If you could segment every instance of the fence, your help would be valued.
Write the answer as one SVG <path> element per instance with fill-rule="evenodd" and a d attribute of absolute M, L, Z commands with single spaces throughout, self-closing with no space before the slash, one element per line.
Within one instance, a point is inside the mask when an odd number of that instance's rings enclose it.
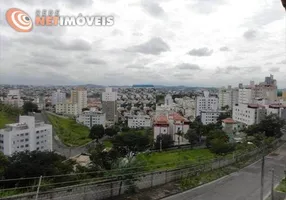
<path fill-rule="evenodd" d="M 40 200 L 76 200 L 80 199 L 87 200 L 100 200 L 104 199 L 109 198 L 123 194 L 129 187 L 135 185 L 138 189 L 142 189 L 151 188 L 157 186 L 163 185 L 169 182 L 179 180 L 184 177 L 195 175 L 198 173 L 212 170 L 227 166 L 238 162 L 244 160 L 253 159 L 253 160 L 261 158 L 262 155 L 270 152 L 271 149 L 265 148 L 263 149 L 256 149 L 252 151 L 245 154 L 239 155 L 235 155 L 231 158 L 217 159 L 195 165 L 190 165 L 182 166 L 178 169 L 169 170 L 157 171 L 146 173 L 136 174 L 137 181 L 133 183 L 128 183 L 128 180 L 132 182 L 134 178 L 130 179 L 118 180 L 118 178 L 115 178 L 98 182 L 88 183 L 77 185 L 54 189 L 46 192 L 40 192 L 38 198 Z M 32 193 L 25 194 L 12 197 L 2 198 L 4 200 L 28 200 L 35 199 L 36 195 L 34 192 Z M 275 141 L 272 145 L 274 149 L 279 146 L 285 142 L 279 141 Z"/>

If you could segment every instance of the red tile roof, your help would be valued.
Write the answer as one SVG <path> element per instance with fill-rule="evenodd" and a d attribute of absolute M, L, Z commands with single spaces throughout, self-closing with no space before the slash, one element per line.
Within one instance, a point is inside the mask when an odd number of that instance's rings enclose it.
<path fill-rule="evenodd" d="M 227 124 L 232 124 L 237 123 L 231 118 L 227 118 L 225 119 L 224 119 L 221 121 Z"/>
<path fill-rule="evenodd" d="M 171 118 L 176 121 L 179 121 L 188 122 L 188 120 L 179 114 L 177 113 L 173 113 L 169 115 L 169 118 Z"/>
<path fill-rule="evenodd" d="M 163 115 L 158 116 L 155 120 L 155 124 L 158 125 L 164 125 L 169 124 L 168 121 L 168 120 L 167 116 Z"/>

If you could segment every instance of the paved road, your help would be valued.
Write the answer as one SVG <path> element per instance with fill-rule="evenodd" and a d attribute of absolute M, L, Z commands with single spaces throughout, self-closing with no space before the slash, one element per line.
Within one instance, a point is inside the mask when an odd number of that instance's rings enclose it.
<path fill-rule="evenodd" d="M 175 195 L 164 199 L 165 200 L 230 200 L 259 200 L 260 196 L 261 160 L 239 171 L 219 180 L 204 186 Z M 286 143 L 275 152 L 279 155 L 269 155 L 265 157 L 265 168 L 264 191 L 264 195 L 265 199 L 269 194 L 271 189 L 271 173 L 270 171 L 273 167 L 275 171 L 275 184 L 278 184 L 284 176 L 284 171 L 286 168 Z"/>
<path fill-rule="evenodd" d="M 87 148 L 85 146 L 79 147 L 74 147 L 70 148 L 64 145 L 58 138 L 54 129 L 53 130 L 53 150 L 67 157 L 67 158 L 70 157 L 86 152 L 87 152 Z M 35 119 L 40 121 L 44 121 L 46 123 L 50 124 L 48 120 L 46 115 L 43 113 L 35 113 Z"/>

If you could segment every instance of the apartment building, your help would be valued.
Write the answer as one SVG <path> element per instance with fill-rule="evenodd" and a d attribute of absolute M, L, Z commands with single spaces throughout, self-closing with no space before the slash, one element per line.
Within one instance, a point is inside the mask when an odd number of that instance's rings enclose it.
<path fill-rule="evenodd" d="M 4 104 L 7 104 L 20 108 L 24 105 L 24 102 L 22 98 L 21 100 L 20 91 L 19 89 L 12 89 L 14 90 L 9 90 L 8 95 L 7 93 L 7 98 L 6 98 L 3 100 Z"/>
<path fill-rule="evenodd" d="M 231 88 L 231 86 L 228 86 L 228 88 L 224 88 L 224 87 L 219 90 L 219 95 L 218 93 L 219 101 L 219 109 L 221 109 L 226 106 L 228 106 L 231 110 L 234 105 L 238 104 L 238 100 L 239 90 L 238 88 Z"/>
<path fill-rule="evenodd" d="M 203 96 L 200 96 L 196 97 L 196 116 L 199 116 L 201 111 L 204 110 L 218 110 L 219 105 L 219 101 L 217 97 L 215 96 L 211 96 L 209 95 L 209 91 L 204 91 L 203 94 Z"/>
<path fill-rule="evenodd" d="M 152 127 L 152 124 L 150 116 L 146 115 L 133 115 L 128 117 L 128 127 L 131 128 L 145 128 Z"/>
<path fill-rule="evenodd" d="M 65 103 L 61 104 L 56 104 L 55 108 L 55 112 L 58 114 L 62 114 L 67 115 L 76 116 L 80 113 L 78 113 L 79 109 L 78 108 L 78 104 L 68 103 Z"/>
<path fill-rule="evenodd" d="M 71 90 L 71 104 L 77 104 L 77 109 L 78 109 L 77 113 L 80 114 L 82 113 L 82 109 L 85 108 L 87 108 L 87 90 L 86 90 L 83 88 L 76 88 L 75 90 Z"/>
<path fill-rule="evenodd" d="M 43 122 L 39 122 L 35 121 L 35 116 L 19 116 L 19 123 L 7 124 L 4 129 L 0 129 L 0 151 L 5 155 L 9 156 L 16 152 L 25 151 L 35 151 L 33 150 L 46 151 L 44 150 L 52 151 L 52 125 L 46 124 Z"/>
<path fill-rule="evenodd" d="M 66 93 L 62 92 L 60 92 L 62 91 L 58 89 L 58 90 L 52 93 L 52 105 L 61 104 L 67 103 L 66 102 Z"/>
<path fill-rule="evenodd" d="M 238 104 L 247 104 L 254 103 L 253 100 L 255 97 L 255 93 L 253 89 L 254 88 L 242 88 L 244 89 L 239 89 L 238 100 Z"/>
<path fill-rule="evenodd" d="M 102 112 L 98 111 L 85 111 L 81 113 L 76 120 L 77 122 L 82 124 L 90 128 L 91 128 L 95 125 L 103 125 L 105 128 L 106 124 L 106 114 Z"/>
<path fill-rule="evenodd" d="M 242 123 L 246 125 L 251 125 L 259 123 L 260 121 L 264 119 L 267 114 L 267 111 L 264 105 L 254 104 L 240 104 L 235 106 L 234 106 L 233 110 L 232 119 L 238 122 Z"/>
<path fill-rule="evenodd" d="M 214 111 L 210 110 L 201 110 L 201 115 L 200 113 L 201 118 L 201 122 L 205 125 L 213 123 L 216 123 L 218 118 L 219 117 L 221 113 L 225 113 L 227 111 L 212 110 Z"/>
<path fill-rule="evenodd" d="M 105 114 L 106 112 L 106 120 L 111 122 L 114 123 L 118 121 L 117 106 L 117 92 L 112 90 L 112 88 L 106 88 L 105 92 L 102 93 L 102 110 Z"/>
<path fill-rule="evenodd" d="M 278 104 L 271 104 L 269 105 L 265 105 L 265 107 L 267 111 L 267 115 L 275 114 L 281 118 L 282 119 L 286 120 L 286 105 Z"/>

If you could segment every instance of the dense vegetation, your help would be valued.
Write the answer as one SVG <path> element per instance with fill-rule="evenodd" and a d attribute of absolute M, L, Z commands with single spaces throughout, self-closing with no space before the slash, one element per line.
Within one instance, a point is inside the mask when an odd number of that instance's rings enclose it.
<path fill-rule="evenodd" d="M 19 115 L 23 113 L 23 110 L 10 105 L 0 103 L 0 129 L 3 128 L 4 128 L 5 124 L 14 123 L 18 121 L 18 119 Z"/>

